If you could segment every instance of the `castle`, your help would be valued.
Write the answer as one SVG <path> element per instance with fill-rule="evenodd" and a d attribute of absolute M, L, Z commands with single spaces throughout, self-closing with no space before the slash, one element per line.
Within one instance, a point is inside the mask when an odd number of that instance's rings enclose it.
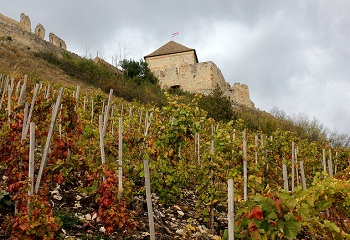
<path fill-rule="evenodd" d="M 229 83 L 225 81 L 224 77 L 219 68 L 212 61 L 204 62 L 199 62 L 195 49 L 191 49 L 173 41 L 172 40 L 150 54 L 144 57 L 149 67 L 154 73 L 159 80 L 160 85 L 163 89 L 174 88 L 181 88 L 182 90 L 195 93 L 200 92 L 206 95 L 210 94 L 217 86 L 230 98 L 234 106 L 243 106 L 253 108 L 254 104 L 250 99 L 248 86 L 244 84 L 236 83 L 231 87 Z M 22 46 L 26 46 L 28 50 L 35 52 L 48 51 L 59 54 L 63 51 L 67 49 L 66 43 L 52 32 L 49 35 L 49 41 L 45 41 L 45 34 L 46 30 L 42 24 L 38 23 L 33 33 L 32 31 L 30 18 L 22 12 L 19 22 L 5 16 L 0 13 L 0 39 L 14 40 Z M 102 59 L 94 59 L 95 62 L 101 63 Z"/>
<path fill-rule="evenodd" d="M 56 52 L 60 50 L 66 50 L 67 48 L 66 43 L 60 38 L 53 33 L 49 33 L 49 42 L 45 41 L 45 33 L 46 31 L 43 25 L 39 23 L 36 26 L 34 32 L 32 32 L 30 17 L 22 13 L 21 13 L 19 22 L 7 17 L 0 13 L 0 38 L 11 39 L 16 40 L 16 42 L 25 46 L 29 49 L 35 52 L 44 51 L 51 51 Z"/>
<path fill-rule="evenodd" d="M 224 77 L 219 68 L 212 61 L 204 62 L 199 62 L 195 49 L 188 48 L 174 41 L 170 41 L 153 52 L 145 56 L 144 58 L 151 70 L 159 80 L 160 85 L 163 89 L 176 88 L 195 93 L 200 92 L 206 95 L 210 94 L 218 85 L 225 95 L 229 97 L 235 106 L 239 105 L 253 108 L 254 104 L 250 99 L 248 86 L 244 84 L 236 83 L 231 87 L 229 83 L 225 81 Z"/>

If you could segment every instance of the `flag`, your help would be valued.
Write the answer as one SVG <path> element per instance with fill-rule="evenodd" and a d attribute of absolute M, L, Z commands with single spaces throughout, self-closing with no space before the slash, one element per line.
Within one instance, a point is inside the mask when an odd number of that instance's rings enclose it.
<path fill-rule="evenodd" d="M 180 34 L 178 33 L 180 32 L 174 32 L 176 33 L 172 33 L 172 37 L 174 37 Z"/>

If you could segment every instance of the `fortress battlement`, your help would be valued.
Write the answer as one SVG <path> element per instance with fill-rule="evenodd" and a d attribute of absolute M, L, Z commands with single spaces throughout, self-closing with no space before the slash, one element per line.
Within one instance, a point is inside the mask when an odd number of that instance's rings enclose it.
<path fill-rule="evenodd" d="M 0 38 L 9 39 L 13 40 L 21 44 L 27 46 L 31 50 L 35 52 L 51 50 L 52 51 L 58 51 L 57 48 L 66 50 L 67 47 L 64 41 L 53 33 L 49 33 L 49 43 L 45 39 L 45 29 L 43 25 L 39 23 L 36 26 L 34 32 L 32 32 L 30 17 L 21 12 L 20 21 L 18 22 L 0 13 Z"/>

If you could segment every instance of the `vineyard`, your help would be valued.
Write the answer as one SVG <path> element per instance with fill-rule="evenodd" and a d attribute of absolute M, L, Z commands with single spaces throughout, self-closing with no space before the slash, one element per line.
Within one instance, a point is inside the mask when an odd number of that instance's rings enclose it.
<path fill-rule="evenodd" d="M 5 239 L 216 239 L 350 239 L 350 150 L 346 148 L 331 148 L 327 141 L 322 144 L 301 139 L 293 132 L 277 130 L 267 136 L 262 132 L 249 131 L 242 120 L 227 122 L 214 122 L 197 104 L 201 96 L 197 95 L 190 103 L 184 105 L 177 96 L 167 94 L 167 105 L 161 108 L 122 100 L 114 97 L 112 88 L 109 94 L 85 94 L 79 87 L 73 88 L 55 86 L 23 77 L 16 79 L 0 74 L 0 238 Z"/>

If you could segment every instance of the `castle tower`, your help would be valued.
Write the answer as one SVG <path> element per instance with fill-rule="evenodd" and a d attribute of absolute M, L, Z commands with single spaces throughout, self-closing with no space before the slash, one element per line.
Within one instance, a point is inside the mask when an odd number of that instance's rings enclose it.
<path fill-rule="evenodd" d="M 223 91 L 225 95 L 229 97 L 234 105 L 242 105 L 250 107 L 254 107 L 254 103 L 250 102 L 248 86 L 239 84 L 235 84 L 232 88 L 229 83 L 225 81 L 224 77 L 221 71 L 212 61 L 202 62 L 198 62 L 198 58 L 195 49 L 189 48 L 173 41 L 170 41 L 145 57 L 144 58 L 148 65 L 148 66 L 158 79 L 161 88 L 165 90 L 172 88 L 179 88 L 185 91 L 196 93 L 200 92 L 205 95 L 209 95 L 217 86 Z"/>
<path fill-rule="evenodd" d="M 144 57 L 145 60 L 152 71 L 156 71 L 159 70 L 163 71 L 168 68 L 172 68 L 174 67 L 179 68 L 186 65 L 190 64 L 194 64 L 198 63 L 197 55 L 195 49 L 191 49 L 173 41 L 169 41 L 169 42 L 159 48 L 150 54 Z"/>

